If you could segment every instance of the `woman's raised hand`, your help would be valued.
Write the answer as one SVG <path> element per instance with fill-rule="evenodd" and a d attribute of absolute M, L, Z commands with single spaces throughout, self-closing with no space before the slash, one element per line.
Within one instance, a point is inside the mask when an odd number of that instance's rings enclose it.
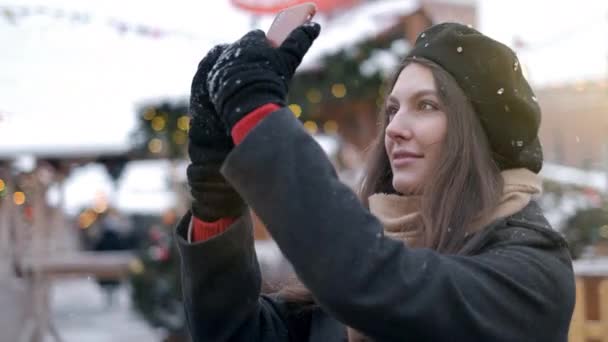
<path fill-rule="evenodd" d="M 226 217 L 235 217 L 240 215 L 245 207 L 243 200 L 221 174 L 219 170 L 225 158 L 234 146 L 232 139 L 210 100 L 207 85 L 207 76 L 221 54 L 226 49 L 228 45 L 218 45 L 209 51 L 199 64 L 197 71 L 192 82 L 190 102 L 190 109 L 191 119 L 190 123 L 188 153 L 192 163 L 187 168 L 187 178 L 193 200 L 192 205 L 192 211 L 195 216 L 205 221 L 210 222 Z"/>
<path fill-rule="evenodd" d="M 320 24 L 311 22 L 300 26 L 293 31 L 280 46 L 276 48 L 271 45 L 263 31 L 259 30 L 251 31 L 223 51 L 208 75 L 207 82 L 210 98 L 222 120 L 229 130 L 244 116 L 255 109 L 268 103 L 284 105 L 288 91 L 288 86 L 296 69 L 300 64 L 304 56 L 320 33 Z"/>

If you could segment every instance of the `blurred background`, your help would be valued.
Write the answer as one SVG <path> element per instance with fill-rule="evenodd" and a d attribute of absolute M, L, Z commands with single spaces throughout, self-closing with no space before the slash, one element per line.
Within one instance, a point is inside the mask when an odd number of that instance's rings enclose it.
<path fill-rule="evenodd" d="M 252 28 L 268 29 L 276 11 L 300 1 L 262 0 L 170 1 L 114 0 L 96 1 L 58 0 L 0 0 L 0 332 L 0 341 L 129 341 L 135 338 L 147 341 L 188 341 L 179 290 L 179 260 L 175 252 L 171 230 L 189 205 L 185 179 L 189 85 L 201 58 L 216 44 L 234 41 Z M 549 0 L 318 0 L 317 20 L 324 27 L 321 35 L 305 58 L 291 86 L 289 106 L 333 162 L 341 179 L 352 188 L 359 182 L 366 148 L 373 138 L 385 82 L 420 32 L 436 22 L 455 21 L 470 25 L 514 48 L 542 107 L 541 141 L 544 147 L 544 194 L 538 199 L 552 224 L 569 240 L 577 275 L 577 307 L 571 330 L 571 341 L 608 340 L 608 119 L 608 0 Z M 256 225 L 256 247 L 265 279 L 264 291 L 271 291 L 291 270 L 261 224 Z"/>

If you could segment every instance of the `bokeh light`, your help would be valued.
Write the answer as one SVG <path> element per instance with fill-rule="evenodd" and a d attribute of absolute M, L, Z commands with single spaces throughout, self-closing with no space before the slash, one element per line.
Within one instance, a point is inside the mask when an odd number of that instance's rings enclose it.
<path fill-rule="evenodd" d="M 155 153 L 159 153 L 161 152 L 163 148 L 163 144 L 161 140 L 157 138 L 152 138 L 148 144 L 148 148 L 150 152 Z"/>
<path fill-rule="evenodd" d="M 289 108 L 293 113 L 295 117 L 300 117 L 302 113 L 302 109 L 300 105 L 296 104 L 293 104 L 289 105 Z"/>
<path fill-rule="evenodd" d="M 318 132 L 318 128 L 317 124 L 313 121 L 307 121 L 304 123 L 304 127 L 309 133 L 314 134 Z"/>
<path fill-rule="evenodd" d="M 13 200 L 14 204 L 19 206 L 24 204 L 26 200 L 26 196 L 24 192 L 18 191 L 13 194 Z"/>
<path fill-rule="evenodd" d="M 183 116 L 181 116 L 177 121 L 177 126 L 180 130 L 184 131 L 188 131 L 189 129 L 190 121 L 190 117 L 185 115 Z"/>
<path fill-rule="evenodd" d="M 342 98 L 346 96 L 347 92 L 346 86 L 342 83 L 338 83 L 332 85 L 331 91 L 335 98 Z"/>
<path fill-rule="evenodd" d="M 166 126 L 166 122 L 164 118 L 161 116 L 157 116 L 152 119 L 151 124 L 152 129 L 158 132 L 158 131 L 162 131 L 165 127 Z"/>

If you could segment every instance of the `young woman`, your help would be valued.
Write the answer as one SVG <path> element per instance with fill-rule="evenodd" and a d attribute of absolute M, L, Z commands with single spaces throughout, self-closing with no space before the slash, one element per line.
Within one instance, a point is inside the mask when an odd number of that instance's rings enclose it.
<path fill-rule="evenodd" d="M 552 230 L 532 197 L 540 192 L 541 149 L 537 137 L 541 111 L 511 49 L 466 26 L 450 23 L 436 25 L 420 35 L 392 83 L 381 118 L 381 127 L 359 197 L 340 182 L 325 155 L 284 104 L 290 78 L 321 29 L 314 22 L 297 28 L 279 48 L 271 48 L 262 31 L 252 31 L 233 44 L 214 48 L 201 62 L 192 84 L 189 182 L 193 194 L 192 212 L 176 228 L 182 263 L 185 306 L 193 339 L 199 341 L 566 341 L 574 300 L 573 272 L 565 241 Z M 260 277 L 247 205 L 257 213 L 294 269 L 300 282 L 271 295 L 260 295 Z"/>

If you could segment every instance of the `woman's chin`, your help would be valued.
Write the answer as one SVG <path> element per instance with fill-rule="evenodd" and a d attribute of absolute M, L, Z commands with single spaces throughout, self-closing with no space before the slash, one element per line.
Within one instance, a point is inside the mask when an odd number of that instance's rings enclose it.
<path fill-rule="evenodd" d="M 411 195 L 419 193 L 419 187 L 416 185 L 420 184 L 416 180 L 412 175 L 397 175 L 393 177 L 393 186 L 396 191 L 404 195 Z"/>

